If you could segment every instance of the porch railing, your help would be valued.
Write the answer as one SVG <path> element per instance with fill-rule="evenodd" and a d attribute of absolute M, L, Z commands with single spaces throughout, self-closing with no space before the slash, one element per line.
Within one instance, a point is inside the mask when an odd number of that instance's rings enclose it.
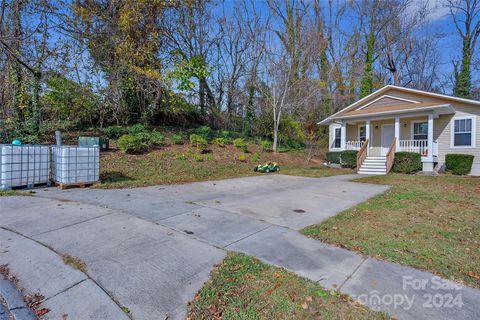
<path fill-rule="evenodd" d="M 413 152 L 418 153 L 425 157 L 428 156 L 428 140 L 400 140 L 399 143 L 399 151 Z M 432 155 L 437 157 L 438 153 L 438 145 L 437 141 L 434 141 L 433 146 Z"/>
<path fill-rule="evenodd" d="M 362 146 L 359 151 L 357 155 L 357 159 L 356 166 L 357 172 L 358 172 L 367 156 L 368 140 L 368 139 L 364 141 Z"/>
<path fill-rule="evenodd" d="M 365 141 L 347 141 L 345 146 L 346 150 L 360 150 L 363 145 L 364 145 Z"/>
<path fill-rule="evenodd" d="M 391 169 L 394 163 L 395 154 L 396 150 L 396 138 L 394 138 L 392 142 L 386 155 L 386 172 L 388 173 Z"/>

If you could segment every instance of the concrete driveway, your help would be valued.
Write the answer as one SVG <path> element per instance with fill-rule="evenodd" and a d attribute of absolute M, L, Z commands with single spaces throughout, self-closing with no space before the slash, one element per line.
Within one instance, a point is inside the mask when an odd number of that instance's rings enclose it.
<path fill-rule="evenodd" d="M 253 177 L 178 185 L 116 190 L 76 189 L 62 191 L 52 188 L 37 191 L 34 197 L 0 197 L 0 264 L 7 263 L 20 280 L 20 285 L 31 292 L 40 291 L 45 297 L 44 305 L 51 309 L 46 318 L 57 319 L 67 313 L 71 319 L 184 319 L 187 305 L 207 279 L 212 267 L 221 261 L 229 249 L 254 255 L 269 263 L 281 266 L 320 283 L 326 287 L 344 288 L 346 293 L 357 295 L 371 288 L 371 273 L 389 271 L 390 265 L 338 248 L 304 237 L 297 230 L 320 221 L 386 190 L 386 186 L 353 183 L 348 181 L 353 176 L 338 176 L 318 179 L 280 175 L 264 175 Z M 84 274 L 63 264 L 59 254 L 68 254 L 82 259 L 88 268 Z M 425 312 L 420 308 L 413 311 L 397 310 L 381 305 L 382 310 L 406 319 Z M 392 277 L 381 277 L 375 290 L 392 290 Z M 420 271 L 395 265 L 394 269 L 398 277 Z M 433 314 L 439 319 L 449 314 L 441 311 Z M 472 299 L 480 298 L 475 291 Z M 454 310 L 456 316 L 462 314 Z"/>

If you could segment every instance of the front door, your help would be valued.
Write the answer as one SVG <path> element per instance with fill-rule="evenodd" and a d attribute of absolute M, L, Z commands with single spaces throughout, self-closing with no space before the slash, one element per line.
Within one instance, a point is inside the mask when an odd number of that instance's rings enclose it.
<path fill-rule="evenodd" d="M 395 136 L 395 127 L 392 123 L 387 125 L 382 125 L 381 136 L 381 155 L 384 156 L 386 155 Z"/>

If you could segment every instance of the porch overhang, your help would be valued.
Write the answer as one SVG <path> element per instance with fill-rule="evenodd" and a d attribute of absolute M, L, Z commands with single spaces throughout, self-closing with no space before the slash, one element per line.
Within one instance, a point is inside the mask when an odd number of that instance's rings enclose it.
<path fill-rule="evenodd" d="M 376 120 L 389 119 L 396 116 L 407 117 L 426 116 L 432 113 L 434 117 L 444 114 L 454 114 L 456 111 L 454 107 L 450 104 L 438 104 L 436 105 L 431 105 L 412 108 L 394 109 L 381 111 L 361 112 L 356 113 L 352 112 L 344 115 L 340 114 L 329 117 L 319 122 L 320 125 L 327 125 L 336 122 L 355 122 L 369 120 Z"/>

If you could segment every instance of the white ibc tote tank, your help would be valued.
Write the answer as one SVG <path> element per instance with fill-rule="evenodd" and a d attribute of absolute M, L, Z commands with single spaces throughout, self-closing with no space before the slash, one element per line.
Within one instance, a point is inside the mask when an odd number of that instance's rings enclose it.
<path fill-rule="evenodd" d="M 35 145 L 0 145 L 0 189 L 4 190 L 23 186 L 32 187 L 37 184 L 48 184 L 50 176 L 50 150 L 49 146 Z"/>
<path fill-rule="evenodd" d="M 93 183 L 99 181 L 99 156 L 100 150 L 98 146 L 90 147 L 64 146 L 52 146 L 52 178 L 55 182 L 64 184 L 77 183 Z"/>

